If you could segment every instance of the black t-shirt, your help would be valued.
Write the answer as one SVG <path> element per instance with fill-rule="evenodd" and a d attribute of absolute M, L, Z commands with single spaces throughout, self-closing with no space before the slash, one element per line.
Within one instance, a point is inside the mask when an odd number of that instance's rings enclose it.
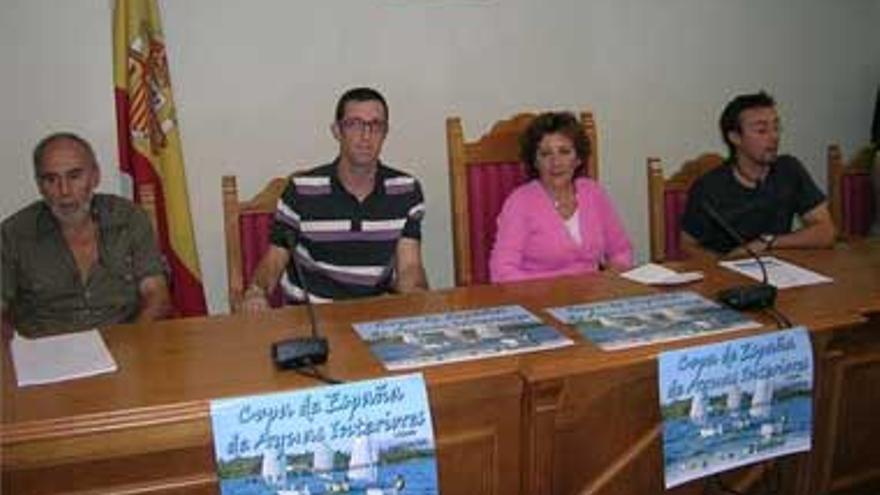
<path fill-rule="evenodd" d="M 719 253 L 726 253 L 738 247 L 739 243 L 720 226 L 718 222 L 710 217 L 704 205 L 708 203 L 748 242 L 764 234 L 783 234 L 791 231 L 793 218 L 807 213 L 823 202 L 825 198 L 801 163 L 794 157 L 782 154 L 771 166 L 766 178 L 754 188 L 746 188 L 735 179 L 733 166 L 730 162 L 707 173 L 696 181 L 689 191 L 687 204 L 682 220 L 682 229 L 706 248 Z"/>

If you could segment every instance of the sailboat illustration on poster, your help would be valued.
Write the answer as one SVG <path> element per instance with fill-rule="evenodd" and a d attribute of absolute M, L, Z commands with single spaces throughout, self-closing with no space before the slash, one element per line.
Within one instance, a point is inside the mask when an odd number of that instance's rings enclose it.
<path fill-rule="evenodd" d="M 665 487 L 671 488 L 691 480 L 762 460 L 810 449 L 812 434 L 812 405 L 813 373 L 812 348 L 808 334 L 803 328 L 662 353 L 658 358 L 661 414 L 663 418 L 663 442 Z"/>
<path fill-rule="evenodd" d="M 378 478 L 375 454 L 368 437 L 356 437 L 352 445 L 352 451 L 348 471 L 348 478 L 354 482 L 367 484 L 371 484 L 376 482 Z"/>
<path fill-rule="evenodd" d="M 216 401 L 212 403 L 212 421 L 221 495 L 317 495 L 322 494 L 403 495 L 407 493 L 437 494 L 436 455 L 432 424 L 423 377 L 419 374 L 394 377 L 278 394 Z"/>
<path fill-rule="evenodd" d="M 274 449 L 268 449 L 263 453 L 261 465 L 261 477 L 268 485 L 280 487 L 286 483 L 286 461 L 283 453 Z"/>

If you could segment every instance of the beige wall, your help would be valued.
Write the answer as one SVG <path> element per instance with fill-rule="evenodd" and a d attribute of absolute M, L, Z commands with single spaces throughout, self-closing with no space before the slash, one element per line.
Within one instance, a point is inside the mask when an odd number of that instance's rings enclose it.
<path fill-rule="evenodd" d="M 847 151 L 867 139 L 876 84 L 880 81 L 879 2 L 875 0 L 546 0 L 160 0 L 180 121 L 199 251 L 212 312 L 226 311 L 220 176 L 236 173 L 243 195 L 250 196 L 271 176 L 332 159 L 336 146 L 328 130 L 336 97 L 350 85 L 377 85 L 390 100 L 392 130 L 383 153 L 387 162 L 416 173 L 424 182 L 429 208 L 424 231 L 427 266 L 434 287 L 452 285 L 444 120 L 447 115 L 461 115 L 468 138 L 479 136 L 495 120 L 523 110 L 593 108 L 599 124 L 602 181 L 615 198 L 643 259 L 647 251 L 644 161 L 649 154 L 663 157 L 670 165 L 708 149 L 723 149 L 715 129 L 718 111 L 733 94 L 763 88 L 777 95 L 784 121 L 783 148 L 801 157 L 820 184 L 824 185 L 824 149 L 829 141 L 839 141 Z M 114 107 L 113 107 L 109 0 L 4 0 L 0 6 L 0 161 L 0 216 L 6 216 L 35 197 L 28 156 L 35 141 L 51 130 L 74 129 L 93 141 L 105 169 L 103 190 L 117 191 Z"/>

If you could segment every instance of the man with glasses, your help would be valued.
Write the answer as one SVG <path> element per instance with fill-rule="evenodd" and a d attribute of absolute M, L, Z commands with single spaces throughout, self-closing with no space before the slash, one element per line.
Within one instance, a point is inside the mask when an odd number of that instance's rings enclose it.
<path fill-rule="evenodd" d="M 268 309 L 268 296 L 280 282 L 286 300 L 294 303 L 304 301 L 306 291 L 313 302 L 321 302 L 371 296 L 393 291 L 404 293 L 428 288 L 420 252 L 421 222 L 424 212 L 424 202 L 420 185 L 416 178 L 380 163 L 379 157 L 388 129 L 388 106 L 383 96 L 372 88 L 355 88 L 344 93 L 338 102 L 331 130 L 339 145 L 339 155 L 333 162 L 293 176 L 280 198 L 270 234 L 270 246 L 260 262 L 244 295 L 244 311 L 251 312 Z"/>
<path fill-rule="evenodd" d="M 831 247 L 834 239 L 834 227 L 825 198 L 801 163 L 791 155 L 779 155 L 780 126 L 774 99 L 765 92 L 738 96 L 724 107 L 720 121 L 721 134 L 730 151 L 730 157 L 725 164 L 707 173 L 696 181 L 689 192 L 687 205 L 682 219 L 684 248 L 694 254 L 700 254 L 705 249 L 715 253 L 737 255 L 746 253 L 738 240 L 724 230 L 721 221 L 731 225 L 755 253 L 777 248 L 816 248 Z M 802 225 L 794 230 L 792 224 L 796 216 Z"/>

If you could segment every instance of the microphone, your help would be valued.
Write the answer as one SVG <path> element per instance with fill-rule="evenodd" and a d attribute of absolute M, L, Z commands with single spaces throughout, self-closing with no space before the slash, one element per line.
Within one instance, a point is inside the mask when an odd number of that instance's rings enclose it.
<path fill-rule="evenodd" d="M 275 365 L 280 369 L 294 369 L 307 368 L 324 363 L 328 360 L 329 348 L 327 339 L 319 335 L 315 309 L 310 297 L 307 282 L 297 261 L 295 252 L 291 252 L 291 260 L 305 296 L 305 304 L 311 328 L 311 336 L 286 339 L 272 344 L 271 353 Z"/>
<path fill-rule="evenodd" d="M 702 207 L 714 221 L 744 249 L 757 262 L 762 274 L 762 282 L 758 284 L 739 286 L 720 291 L 717 295 L 717 299 L 722 303 L 732 308 L 739 310 L 761 309 L 772 307 L 775 303 L 778 289 L 768 283 L 768 275 L 765 264 L 757 254 L 751 249 L 743 238 L 708 201 L 703 201 Z"/>

